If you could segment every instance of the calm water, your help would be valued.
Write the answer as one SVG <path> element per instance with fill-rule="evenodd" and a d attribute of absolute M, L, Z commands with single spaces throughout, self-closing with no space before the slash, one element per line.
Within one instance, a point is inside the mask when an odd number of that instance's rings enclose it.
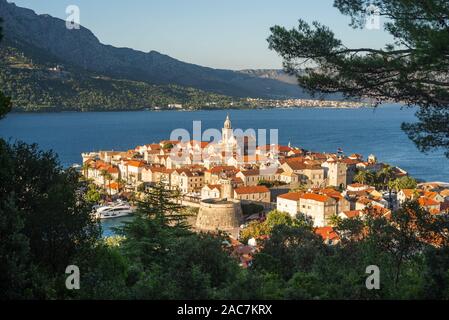
<path fill-rule="evenodd" d="M 130 217 L 122 217 L 103 220 L 102 221 L 102 231 L 103 237 L 108 237 L 113 236 L 116 234 L 114 230 L 114 228 L 121 226 L 124 222 L 128 222 L 132 221 L 133 217 L 129 216 Z"/>
<path fill-rule="evenodd" d="M 293 145 L 316 151 L 335 152 L 340 146 L 346 154 L 360 153 L 366 156 L 373 153 L 382 161 L 397 165 L 410 172 L 414 177 L 430 181 L 449 181 L 449 162 L 442 153 L 433 153 L 426 155 L 419 152 L 413 144 L 400 129 L 401 122 L 413 122 L 415 118 L 413 109 L 401 109 L 396 106 L 384 106 L 377 109 L 304 109 L 236 111 L 230 111 L 233 128 L 279 129 L 279 142 L 286 145 L 290 140 Z M 127 150 L 140 145 L 167 139 L 173 129 L 184 128 L 192 132 L 192 120 L 202 120 L 202 130 L 209 128 L 221 128 L 227 112 L 223 111 L 168 112 L 120 112 L 98 113 L 11 114 L 0 122 L 0 136 L 7 139 L 38 143 L 43 149 L 52 149 L 58 153 L 62 165 L 67 166 L 81 162 L 80 152 L 104 150 Z M 102 223 L 104 236 L 114 235 L 112 228 L 132 218 L 126 217 L 108 220 Z"/>
<path fill-rule="evenodd" d="M 417 178 L 428 180 L 449 181 L 449 162 L 442 153 L 421 154 L 400 128 L 401 122 L 414 122 L 414 109 L 401 109 L 396 106 L 384 106 L 377 109 L 298 109 L 272 110 L 252 110 L 230 111 L 233 128 L 279 129 L 279 142 L 286 145 L 290 140 L 293 145 L 316 151 L 335 152 L 340 146 L 346 154 L 357 152 L 367 156 L 373 152 L 379 160 L 400 166 Z M 81 162 L 80 152 L 114 149 L 125 150 L 141 145 L 169 138 L 170 132 L 176 128 L 184 128 L 192 132 L 192 120 L 201 120 L 203 130 L 210 128 L 221 128 L 227 112 L 223 111 L 173 112 L 155 112 L 144 111 L 138 112 L 22 114 L 11 114 L 0 122 L 0 136 L 7 139 L 38 143 L 43 149 L 52 149 L 58 153 L 63 167 Z"/>

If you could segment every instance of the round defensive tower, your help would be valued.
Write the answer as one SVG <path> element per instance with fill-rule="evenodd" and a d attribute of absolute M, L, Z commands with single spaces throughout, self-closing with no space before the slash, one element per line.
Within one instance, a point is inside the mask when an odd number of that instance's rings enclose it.
<path fill-rule="evenodd" d="M 239 228 L 243 220 L 242 212 L 241 208 L 240 201 L 231 199 L 206 199 L 201 201 L 195 227 L 199 230 L 206 231 L 230 231 L 234 229 Z"/>

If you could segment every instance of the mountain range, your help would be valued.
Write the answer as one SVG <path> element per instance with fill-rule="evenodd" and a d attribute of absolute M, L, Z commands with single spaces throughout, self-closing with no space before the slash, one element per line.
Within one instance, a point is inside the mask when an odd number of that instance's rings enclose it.
<path fill-rule="evenodd" d="M 40 15 L 29 9 L 19 7 L 4 0 L 0 0 L 0 16 L 3 20 L 4 38 L 1 47 L 12 49 L 17 54 L 30 60 L 34 65 L 46 67 L 60 65 L 71 74 L 87 76 L 96 79 L 100 78 L 105 79 L 121 80 L 151 86 L 177 86 L 191 90 L 196 89 L 201 93 L 210 93 L 222 96 L 241 98 L 247 97 L 272 99 L 295 98 L 304 98 L 308 97 L 301 88 L 296 85 L 293 80 L 279 70 L 250 71 L 246 70 L 242 72 L 205 67 L 180 61 L 156 51 L 144 52 L 126 48 L 119 48 L 101 43 L 97 37 L 89 30 L 81 26 L 80 29 L 67 29 L 64 20 L 44 14 Z M 30 75 L 35 68 L 28 68 L 28 75 L 23 77 L 31 80 Z"/>

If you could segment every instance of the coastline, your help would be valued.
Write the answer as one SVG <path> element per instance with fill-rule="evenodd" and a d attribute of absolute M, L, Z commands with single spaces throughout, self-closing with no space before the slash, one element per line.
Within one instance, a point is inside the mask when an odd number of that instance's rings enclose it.
<path fill-rule="evenodd" d="M 174 112 L 185 112 L 208 111 L 244 110 L 281 110 L 304 109 L 340 109 L 344 110 L 353 109 L 368 109 L 376 107 L 365 105 L 360 106 L 305 106 L 283 107 L 238 107 L 240 108 L 232 107 L 223 107 L 205 108 L 185 109 L 161 108 L 160 109 L 138 108 L 134 109 L 124 108 L 106 110 L 103 108 L 83 110 L 75 109 L 48 108 L 46 107 L 40 110 L 26 110 L 13 108 L 10 113 L 15 114 L 23 114 L 68 113 L 97 113 L 120 112 L 165 112 L 169 111 Z"/>

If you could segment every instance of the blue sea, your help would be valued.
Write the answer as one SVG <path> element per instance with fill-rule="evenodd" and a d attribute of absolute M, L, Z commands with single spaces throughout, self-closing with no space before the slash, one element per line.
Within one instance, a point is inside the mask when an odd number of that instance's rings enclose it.
<path fill-rule="evenodd" d="M 341 147 L 346 154 L 359 153 L 366 157 L 370 154 L 376 155 L 380 161 L 396 165 L 406 170 L 414 177 L 428 181 L 449 181 L 449 161 L 441 151 L 423 155 L 400 129 L 401 122 L 416 122 L 414 114 L 415 110 L 392 105 L 375 108 L 342 109 L 318 108 L 247 110 L 229 110 L 233 128 L 250 129 L 279 129 L 279 143 L 292 145 L 319 152 L 335 152 Z M 13 141 L 22 140 L 29 143 L 36 142 L 41 148 L 54 150 L 59 156 L 61 163 L 64 167 L 81 162 L 81 153 L 87 151 L 110 150 L 132 150 L 135 146 L 168 139 L 172 130 L 182 128 L 192 132 L 193 120 L 200 120 L 203 131 L 210 128 L 221 129 L 228 110 L 211 111 L 181 112 L 172 111 L 104 112 L 80 113 L 73 112 L 61 113 L 36 113 L 24 114 L 12 113 L 0 122 L 0 137 Z"/>
<path fill-rule="evenodd" d="M 388 105 L 375 108 L 343 109 L 317 108 L 250 110 L 229 110 L 233 128 L 248 129 L 279 129 L 279 143 L 292 145 L 319 152 L 335 152 L 341 147 L 346 154 L 359 153 L 366 157 L 370 154 L 376 155 L 380 161 L 396 165 L 406 170 L 414 177 L 428 181 L 449 181 L 449 161 L 441 151 L 423 155 L 400 129 L 401 122 L 415 122 L 414 110 L 393 105 Z M 132 149 L 136 146 L 168 139 L 172 130 L 182 128 L 192 133 L 194 120 L 200 120 L 203 131 L 210 128 L 221 129 L 225 118 L 228 112 L 223 110 L 213 111 L 179 112 L 172 111 L 106 112 L 78 113 L 73 112 L 61 113 L 37 113 L 23 114 L 11 113 L 5 119 L 0 121 L 0 136 L 11 141 L 21 140 L 30 143 L 38 143 L 40 147 L 47 150 L 51 149 L 58 154 L 61 163 L 65 168 L 81 161 L 80 153 L 88 151 L 109 150 L 125 150 Z M 127 218 L 103 222 L 103 235 L 108 236 L 114 234 L 112 229 L 128 219 Z"/>

